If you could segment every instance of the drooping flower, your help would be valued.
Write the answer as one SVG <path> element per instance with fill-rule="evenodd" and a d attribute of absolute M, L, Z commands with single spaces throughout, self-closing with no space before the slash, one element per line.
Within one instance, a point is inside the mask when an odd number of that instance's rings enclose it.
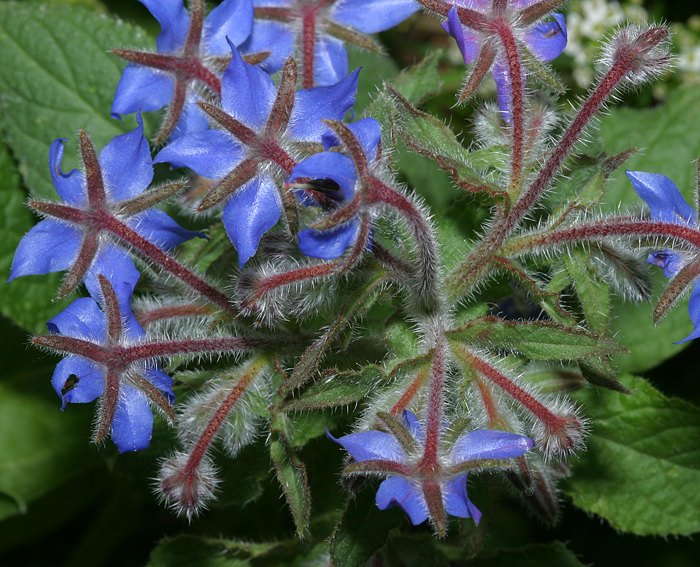
<path fill-rule="evenodd" d="M 319 207 L 326 211 L 332 211 L 347 204 L 355 195 L 358 178 L 354 163 L 350 158 L 335 151 L 325 151 L 308 157 L 298 163 L 294 168 L 288 180 L 288 186 L 297 188 L 297 195 L 302 205 Z M 360 219 L 355 215 L 345 223 L 327 230 L 319 230 L 310 228 L 300 231 L 297 236 L 299 249 L 307 256 L 329 260 L 339 257 L 355 242 L 360 228 Z M 368 162 L 376 160 L 381 134 L 381 125 L 373 118 L 365 118 L 347 126 L 361 144 Z M 323 140 L 326 150 L 340 145 L 340 141 L 333 134 L 325 134 Z"/>
<path fill-rule="evenodd" d="M 148 446 L 152 435 L 153 417 L 149 401 L 172 417 L 171 405 L 174 399 L 172 379 L 158 368 L 141 362 L 122 366 L 119 352 L 141 342 L 146 335 L 131 311 L 130 302 L 139 274 L 129 259 L 115 249 L 111 249 L 95 263 L 96 276 L 86 281 L 91 297 L 79 298 L 62 312 L 50 320 L 47 325 L 51 335 L 35 339 L 36 343 L 53 349 L 72 339 L 74 354 L 69 354 L 57 365 L 52 378 L 53 388 L 62 400 L 62 410 L 69 403 L 89 403 L 101 398 L 94 441 L 101 442 L 108 434 L 121 452 L 140 450 Z"/>
<path fill-rule="evenodd" d="M 87 134 L 81 131 L 80 149 L 85 171 L 74 170 L 65 174 L 61 169 L 65 139 L 57 139 L 52 143 L 49 154 L 49 167 L 54 185 L 63 202 L 32 201 L 30 205 L 41 214 L 49 217 L 35 225 L 20 241 L 13 260 L 9 281 L 22 276 L 69 270 L 59 295 L 67 295 L 90 274 L 95 277 L 94 266 L 106 255 L 121 255 L 125 261 L 117 265 L 133 265 L 123 243 L 131 235 L 167 250 L 199 234 L 182 228 L 162 210 L 153 208 L 146 190 L 153 177 L 153 165 L 148 144 L 143 135 L 143 125 L 139 116 L 139 125 L 135 130 L 116 137 L 104 148 L 98 157 Z M 134 242 L 128 242 L 126 246 L 134 246 Z"/>
<path fill-rule="evenodd" d="M 412 412 L 404 411 L 402 422 L 395 418 L 391 424 L 393 432 L 373 430 L 349 434 L 337 439 L 330 437 L 346 449 L 355 462 L 345 470 L 350 474 L 383 474 L 388 477 L 380 484 L 375 500 L 378 508 L 384 510 L 391 506 L 398 505 L 405 511 L 414 525 L 420 524 L 429 518 L 437 525 L 445 523 L 431 511 L 438 509 L 449 515 L 464 518 L 472 518 L 478 524 L 481 518 L 481 513 L 467 496 L 467 479 L 470 470 L 496 466 L 507 466 L 507 460 L 521 457 L 535 445 L 528 437 L 507 432 L 492 430 L 478 430 L 465 433 L 459 437 L 451 447 L 443 452 L 437 463 L 428 468 L 422 465 L 425 437 L 424 427 Z"/>
<path fill-rule="evenodd" d="M 268 51 L 272 54 L 263 64 L 271 72 L 277 71 L 298 46 L 302 46 L 300 56 L 304 66 L 304 87 L 332 85 L 343 79 L 348 73 L 348 63 L 345 42 L 350 42 L 362 47 L 372 47 L 372 41 L 361 34 L 371 34 L 386 30 L 400 23 L 419 9 L 418 3 L 413 0 L 254 0 L 254 25 L 250 38 L 242 47 L 249 52 Z"/>
<path fill-rule="evenodd" d="M 523 19 L 523 11 L 541 0 L 508 0 L 508 2 L 496 3 L 489 0 L 453 0 L 445 3 L 439 0 L 435 4 L 444 4 L 451 5 L 447 14 L 447 21 L 442 24 L 444 29 L 454 38 L 466 64 L 474 65 L 474 72 L 465 85 L 465 91 L 460 98 L 464 99 L 473 92 L 490 67 L 497 85 L 497 99 L 501 115 L 506 122 L 511 122 L 511 76 L 509 72 L 508 56 L 503 45 L 503 36 L 512 37 L 520 49 L 525 48 L 537 59 L 547 62 L 553 60 L 563 52 L 567 41 L 567 33 L 564 15 L 554 12 L 549 21 Z M 465 19 L 460 18 L 459 8 L 466 8 L 486 16 L 475 28 L 465 24 Z"/>
<path fill-rule="evenodd" d="M 252 0 L 225 0 L 204 17 L 204 0 L 191 0 L 189 13 L 185 8 L 182 0 L 139 0 L 161 24 L 161 32 L 157 39 L 157 53 L 117 49 L 113 52 L 129 61 L 116 90 L 112 106 L 112 115 L 118 118 L 122 114 L 159 110 L 169 105 L 168 114 L 157 137 L 158 143 L 166 140 L 174 132 L 178 135 L 207 128 L 207 119 L 195 104 L 204 89 L 216 95 L 220 95 L 220 74 L 228 61 L 229 51 L 227 39 L 240 46 L 251 34 L 253 14 Z"/>
<path fill-rule="evenodd" d="M 215 182 L 199 208 L 205 209 L 224 202 L 223 221 L 227 234 L 238 252 L 241 267 L 256 253 L 262 235 L 277 223 L 284 209 L 289 223 L 295 215 L 295 206 L 281 186 L 281 181 L 289 175 L 295 165 L 294 155 L 299 152 L 298 147 L 308 143 L 320 145 L 327 130 L 324 119 L 340 120 L 354 103 L 358 74 L 357 70 L 335 85 L 296 91 L 296 67 L 293 59 L 287 60 L 277 89 L 267 74 L 259 68 L 246 63 L 232 44 L 233 57 L 222 80 L 222 108 L 200 102 L 202 108 L 223 128 L 191 133 L 177 139 L 156 156 L 156 162 L 168 162 L 177 167 L 187 167 Z"/>
<path fill-rule="evenodd" d="M 672 180 L 664 175 L 639 171 L 626 171 L 627 175 L 637 193 L 648 204 L 653 220 L 684 225 L 698 229 L 698 214 L 686 201 Z M 689 301 L 689 313 L 694 329 L 687 337 L 677 343 L 683 343 L 700 337 L 700 266 L 696 257 L 680 251 L 665 249 L 652 252 L 647 258 L 647 262 L 663 269 L 665 277 L 673 279 L 668 288 L 675 295 L 668 300 L 669 306 L 673 304 L 672 300 L 680 296 L 690 284 L 694 284 Z"/>

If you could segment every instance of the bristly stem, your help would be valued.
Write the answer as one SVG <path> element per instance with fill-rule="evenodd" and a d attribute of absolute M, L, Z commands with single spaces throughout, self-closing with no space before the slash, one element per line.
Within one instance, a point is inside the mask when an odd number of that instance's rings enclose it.
<path fill-rule="evenodd" d="M 302 47 L 301 51 L 302 55 L 302 74 L 303 72 L 302 84 L 304 89 L 314 88 L 315 83 L 314 79 L 315 63 L 314 58 L 315 54 L 316 34 L 316 7 L 307 7 L 306 9 L 302 8 L 302 30 L 301 37 Z"/>
<path fill-rule="evenodd" d="M 429 386 L 424 452 L 418 467 L 432 470 L 440 466 L 438 461 L 444 406 L 444 394 L 446 370 L 446 342 L 444 337 L 440 337 L 434 349 Z"/>

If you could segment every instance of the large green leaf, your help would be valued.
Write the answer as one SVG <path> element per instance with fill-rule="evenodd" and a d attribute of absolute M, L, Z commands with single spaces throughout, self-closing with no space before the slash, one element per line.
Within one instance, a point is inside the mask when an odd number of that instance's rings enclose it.
<path fill-rule="evenodd" d="M 182 535 L 172 538 L 164 539 L 154 548 L 146 567 L 238 567 L 250 565 L 250 560 L 264 556 L 277 548 L 280 544 L 274 543 L 253 543 L 215 538 L 210 538 L 186 535 Z"/>
<path fill-rule="evenodd" d="M 577 394 L 575 398 L 584 403 L 585 411 L 592 420 L 592 429 L 587 450 L 574 465 L 574 474 L 564 488 L 578 507 L 605 518 L 614 528 L 642 535 L 686 535 L 700 531 L 700 444 L 700 409 L 680 399 L 666 397 L 643 379 L 625 376 L 621 382 L 634 393 L 627 395 L 611 391 L 587 389 Z"/>
<path fill-rule="evenodd" d="M 133 26 L 122 23 L 77 6 L 36 5 L 16 2 L 1 2 L 0 7 L 0 111 L 0 128 L 18 163 L 23 180 L 33 195 L 55 197 L 47 165 L 48 147 L 53 139 L 66 136 L 74 142 L 78 128 L 90 133 L 99 148 L 115 136 L 135 126 L 133 118 L 121 122 L 110 117 L 111 100 L 125 64 L 108 51 L 115 47 L 144 47 L 151 43 L 144 32 Z M 77 165 L 72 144 L 66 152 L 66 168 Z"/>

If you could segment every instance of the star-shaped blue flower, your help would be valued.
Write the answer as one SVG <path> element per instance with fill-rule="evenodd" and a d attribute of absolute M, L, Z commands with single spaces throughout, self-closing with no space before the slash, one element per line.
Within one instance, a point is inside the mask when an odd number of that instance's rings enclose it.
<path fill-rule="evenodd" d="M 698 214 L 686 201 L 672 180 L 664 175 L 639 171 L 626 171 L 627 175 L 637 193 L 646 203 L 649 207 L 653 220 L 684 225 L 694 228 L 698 228 Z M 671 250 L 660 250 L 652 253 L 648 257 L 647 262 L 663 269 L 665 276 L 669 278 L 675 278 L 692 260 L 682 253 Z M 692 333 L 677 343 L 683 343 L 700 337 L 700 281 L 695 277 L 695 284 L 689 300 L 689 313 L 694 329 Z"/>
<path fill-rule="evenodd" d="M 425 440 L 424 427 L 412 412 L 406 411 L 403 416 L 404 426 L 410 434 L 411 448 L 391 433 L 373 430 L 350 434 L 333 440 L 343 446 L 357 463 L 357 472 L 363 471 L 363 462 L 368 471 L 381 473 L 383 469 L 394 471 L 380 484 L 376 497 L 377 507 L 382 510 L 398 505 L 405 511 L 414 525 L 421 524 L 431 516 L 426 494 L 426 485 L 439 484 L 443 507 L 447 514 L 463 518 L 472 518 L 478 524 L 481 518 L 481 513 L 467 496 L 467 482 L 468 472 L 464 471 L 465 465 L 470 468 L 479 468 L 479 462 L 505 460 L 521 457 L 534 446 L 534 442 L 528 437 L 507 432 L 491 430 L 476 430 L 461 435 L 453 445 L 441 458 L 442 467 L 430 473 L 418 470 Z"/>
<path fill-rule="evenodd" d="M 148 446 L 152 435 L 153 417 L 149 400 L 169 413 L 174 397 L 172 390 L 172 379 L 158 368 L 139 364 L 116 371 L 109 363 L 102 364 L 86 355 L 69 354 L 57 365 L 52 378 L 53 388 L 62 400 L 62 410 L 69 403 L 89 403 L 103 397 L 95 440 L 101 441 L 103 436 L 109 433 L 120 452 L 140 450 Z M 113 249 L 103 254 L 95 264 L 95 276 L 85 280 L 92 297 L 80 298 L 48 322 L 47 327 L 52 334 L 79 339 L 98 346 L 105 351 L 117 352 L 120 347 L 132 345 L 143 340 L 146 334 L 135 318 L 130 307 L 131 296 L 139 276 L 131 261 L 117 250 Z"/>
<path fill-rule="evenodd" d="M 227 233 L 238 253 L 241 267 L 256 253 L 262 235 L 277 223 L 285 206 L 285 193 L 280 182 L 289 175 L 296 163 L 292 157 L 297 152 L 295 144 L 320 143 L 327 130 L 324 119 L 340 120 L 353 105 L 357 86 L 358 70 L 334 85 L 296 91 L 296 66 L 292 59 L 288 60 L 277 89 L 268 74 L 257 67 L 247 64 L 232 44 L 233 56 L 222 80 L 222 108 L 201 103 L 202 108 L 223 128 L 191 133 L 176 140 L 156 155 L 156 162 L 168 162 L 177 167 L 188 167 L 203 176 L 216 181 L 199 208 L 204 209 L 225 201 L 222 219 Z"/>
<path fill-rule="evenodd" d="M 355 166 L 350 158 L 337 152 L 325 151 L 308 157 L 298 163 L 293 169 L 288 181 L 289 186 L 305 187 L 296 192 L 302 205 L 320 207 L 327 211 L 343 206 L 354 197 L 358 180 Z M 360 220 L 356 216 L 344 224 L 324 231 L 311 228 L 300 231 L 297 236 L 299 249 L 307 256 L 329 260 L 339 257 L 355 242 L 360 226 Z M 361 145 L 368 162 L 376 160 L 381 134 L 381 125 L 373 118 L 365 118 L 347 126 Z M 339 146 L 340 142 L 335 135 L 329 133 L 323 136 L 324 147 L 328 149 Z"/>

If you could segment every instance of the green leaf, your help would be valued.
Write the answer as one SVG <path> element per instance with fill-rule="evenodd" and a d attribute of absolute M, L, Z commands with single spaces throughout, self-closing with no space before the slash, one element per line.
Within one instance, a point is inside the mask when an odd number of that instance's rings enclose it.
<path fill-rule="evenodd" d="M 583 565 L 569 549 L 562 542 L 556 542 L 549 544 L 533 544 L 517 549 L 500 551 L 495 557 L 483 558 L 478 557 L 468 563 L 470 567 L 541 567 L 545 566 L 568 567 L 583 567 Z"/>
<path fill-rule="evenodd" d="M 262 557 L 272 552 L 279 547 L 280 543 L 254 543 L 214 538 L 209 538 L 190 535 L 181 535 L 161 540 L 153 550 L 150 556 L 146 567 L 239 567 L 251 565 L 249 560 Z"/>
<path fill-rule="evenodd" d="M 67 306 L 70 300 L 66 299 L 58 303 L 53 302 L 61 277 L 57 274 L 46 276 L 32 276 L 8 283 L 4 281 L 9 276 L 11 263 L 18 243 L 33 224 L 32 216 L 24 203 L 25 195 L 20 186 L 20 180 L 5 144 L 0 144 L 0 178 L 2 182 L 0 193 L 3 203 L 0 226 L 0 286 L 0 313 L 11 319 L 25 330 L 37 333 L 44 331 L 46 322 L 53 316 Z"/>
<path fill-rule="evenodd" d="M 562 326 L 549 322 L 536 321 L 520 322 L 506 320 L 495 317 L 483 317 L 469 321 L 466 325 L 448 332 L 448 337 L 452 340 L 490 348 L 511 350 L 522 354 L 532 360 L 573 360 L 595 355 L 612 354 L 620 351 L 620 347 L 612 340 L 592 334 L 582 329 Z"/>
<path fill-rule="evenodd" d="M 66 170 L 77 165 L 74 148 L 77 129 L 82 128 L 89 132 L 98 148 L 104 146 L 111 138 L 134 127 L 134 118 L 122 121 L 110 118 L 111 101 L 125 63 L 109 53 L 110 48 L 128 46 L 134 48 L 145 47 L 152 43 L 142 31 L 135 27 L 77 6 L 39 5 L 15 2 L 0 2 L 0 82 L 0 125 L 6 140 L 19 164 L 20 173 L 32 196 L 56 197 L 47 164 L 49 143 L 56 138 L 69 137 L 73 143 L 65 152 Z"/>
<path fill-rule="evenodd" d="M 422 61 L 415 65 L 404 70 L 390 82 L 394 89 L 414 105 L 419 105 L 427 99 L 441 91 L 443 84 L 442 78 L 438 70 L 438 65 L 443 54 L 441 50 L 435 50 L 430 52 Z"/>
<path fill-rule="evenodd" d="M 359 49 L 349 45 L 348 53 L 349 61 L 349 68 L 354 69 L 358 67 L 362 67 L 362 71 L 359 75 L 358 86 L 356 100 L 354 107 L 355 111 L 360 114 L 369 106 L 374 93 L 381 89 L 383 81 L 389 81 L 398 74 L 399 70 L 394 60 L 386 55 L 372 51 Z"/>
<path fill-rule="evenodd" d="M 26 384 L 49 390 L 50 368 L 43 367 L 42 377 L 46 380 L 35 380 L 33 376 L 18 375 L 13 379 L 0 381 L 0 485 L 0 519 L 26 512 L 33 502 L 85 472 L 100 466 L 100 461 L 96 452 L 89 444 L 90 423 L 91 417 L 83 408 L 69 408 L 61 414 L 59 398 L 50 401 L 31 392 Z"/>
<path fill-rule="evenodd" d="M 591 331 L 601 334 L 607 332 L 610 313 L 610 287 L 602 281 L 592 265 L 590 256 L 580 250 L 572 250 L 568 255 L 564 255 L 564 266 L 574 283 L 579 301 L 581 305 L 585 319 Z"/>
<path fill-rule="evenodd" d="M 332 535 L 330 546 L 331 561 L 334 567 L 354 567 L 367 564 L 370 559 L 385 543 L 391 530 L 401 522 L 403 513 L 395 508 L 380 512 L 375 503 L 375 493 L 372 489 L 363 491 L 355 497 L 349 499 L 341 521 Z"/>
<path fill-rule="evenodd" d="M 700 445 L 700 408 L 679 399 L 666 397 L 643 379 L 626 376 L 620 381 L 634 393 L 626 395 L 615 392 L 588 389 L 576 394 L 575 398 L 582 403 L 593 424 L 587 450 L 574 465 L 574 475 L 565 483 L 565 489 L 576 506 L 605 519 L 616 529 L 641 535 L 687 535 L 700 531 Z"/>

